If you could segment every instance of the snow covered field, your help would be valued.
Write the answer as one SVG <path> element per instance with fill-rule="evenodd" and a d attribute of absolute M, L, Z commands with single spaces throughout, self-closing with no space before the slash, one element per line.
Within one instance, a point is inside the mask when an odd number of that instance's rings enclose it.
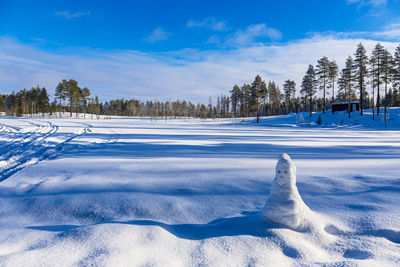
<path fill-rule="evenodd" d="M 350 121 L 345 114 L 322 116 L 322 127 L 315 124 L 318 113 L 310 121 L 305 117 L 292 115 L 264 118 L 260 124 L 255 124 L 254 120 L 228 119 L 204 122 L 200 120 L 147 120 L 135 118 L 91 119 L 0 118 L 0 266 L 66 266 L 70 265 L 123 266 L 274 266 L 300 265 L 371 266 L 397 266 L 400 262 L 400 109 L 391 109 L 387 130 L 383 128 L 382 115 L 373 122 L 367 113 L 365 121 L 354 115 Z M 324 217 L 328 224 L 321 230 L 295 231 L 283 226 L 262 220 L 261 211 L 266 201 L 275 173 L 275 165 L 280 153 L 288 153 L 297 167 L 297 186 L 302 199 L 311 210 Z"/>

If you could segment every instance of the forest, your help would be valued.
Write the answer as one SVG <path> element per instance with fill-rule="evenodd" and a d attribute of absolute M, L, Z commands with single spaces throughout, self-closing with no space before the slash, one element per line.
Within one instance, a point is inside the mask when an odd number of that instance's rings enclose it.
<path fill-rule="evenodd" d="M 213 118 L 268 116 L 302 112 L 328 111 L 332 103 L 337 102 L 360 101 L 361 116 L 364 108 L 376 108 L 376 113 L 380 115 L 381 107 L 389 107 L 400 106 L 400 44 L 395 50 L 393 55 L 378 42 L 369 56 L 363 45 L 359 43 L 353 56 L 349 56 L 345 61 L 344 68 L 340 70 L 335 60 L 323 57 L 318 60 L 315 65 L 310 64 L 307 68 L 301 84 L 296 86 L 295 81 L 288 79 L 282 84 L 282 89 L 273 81 L 266 82 L 260 75 L 256 75 L 253 82 L 240 85 L 235 84 L 229 92 L 218 97 L 213 101 L 210 96 L 208 103 L 194 103 L 185 100 L 167 101 L 143 101 L 135 99 L 126 99 L 122 98 L 101 102 L 98 96 L 92 96 L 88 87 L 81 88 L 76 80 L 72 79 L 60 81 L 55 89 L 55 94 L 51 102 L 47 89 L 38 85 L 28 90 L 24 89 L 10 94 L 0 94 L 0 111 L 9 116 L 36 115 L 50 114 L 56 116 L 62 112 L 68 112 L 71 116 L 78 113 L 100 115 L 163 117 L 174 117 Z"/>

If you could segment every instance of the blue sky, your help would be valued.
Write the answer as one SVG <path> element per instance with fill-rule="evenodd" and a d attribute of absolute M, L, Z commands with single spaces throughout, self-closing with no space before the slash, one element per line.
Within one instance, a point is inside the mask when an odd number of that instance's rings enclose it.
<path fill-rule="evenodd" d="M 395 0 L 276 1 L 35 1 L 0 0 L 0 46 L 4 48 L 0 53 L 0 89 L 3 93 L 40 84 L 52 91 L 61 78 L 74 78 L 104 99 L 115 97 L 135 97 L 145 99 L 167 99 L 188 98 L 194 101 L 205 101 L 208 97 L 227 92 L 236 83 L 250 82 L 259 72 L 265 79 L 280 82 L 287 78 L 299 80 L 308 64 L 313 64 L 321 56 L 330 56 L 338 61 L 339 65 L 347 55 L 354 53 L 355 45 L 361 41 L 369 48 L 377 41 L 383 42 L 390 51 L 400 40 L 400 2 Z"/>

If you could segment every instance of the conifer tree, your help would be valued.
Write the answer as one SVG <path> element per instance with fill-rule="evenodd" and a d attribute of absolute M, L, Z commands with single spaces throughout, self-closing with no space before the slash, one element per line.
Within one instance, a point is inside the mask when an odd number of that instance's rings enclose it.
<path fill-rule="evenodd" d="M 68 88 L 67 92 L 68 96 L 69 104 L 70 117 L 72 117 L 73 106 L 74 106 L 75 101 L 75 97 L 78 86 L 78 84 L 76 80 L 70 79 L 67 84 L 67 88 Z"/>
<path fill-rule="evenodd" d="M 364 47 L 360 42 L 357 47 L 357 49 L 354 55 L 355 59 L 354 58 L 355 77 L 358 89 L 359 89 L 360 95 L 360 106 L 361 116 L 363 115 L 364 99 L 364 94 L 366 86 L 365 84 L 366 82 L 366 78 L 368 74 L 367 70 L 368 58 L 366 54 L 366 51 Z"/>
<path fill-rule="evenodd" d="M 268 87 L 268 91 L 269 99 L 271 105 L 272 111 L 275 114 L 279 114 L 280 112 L 280 107 L 282 96 L 280 91 L 279 88 L 274 81 L 269 81 Z"/>
<path fill-rule="evenodd" d="M 339 97 L 343 100 L 348 102 L 348 109 L 349 117 L 350 119 L 351 113 L 350 101 L 355 99 L 355 90 L 354 92 L 355 84 L 354 66 L 354 62 L 351 56 L 350 55 L 346 60 L 345 66 L 342 70 L 341 72 L 341 76 L 338 81 L 340 89 L 340 95 Z"/>
<path fill-rule="evenodd" d="M 315 71 L 313 65 L 310 64 L 307 71 L 305 77 L 304 75 L 303 79 L 300 92 L 305 98 L 309 97 L 309 108 L 310 118 L 312 115 L 312 99 L 315 93 L 316 93 L 316 89 L 317 81 Z"/>
<path fill-rule="evenodd" d="M 63 112 L 65 112 L 65 101 L 68 95 L 68 84 L 67 80 L 64 79 L 60 82 L 59 82 L 56 88 L 55 92 L 55 96 L 58 97 L 59 101 L 59 105 L 61 106 L 62 104 L 63 108 Z M 61 111 L 61 107 L 59 111 L 60 113 Z"/>
<path fill-rule="evenodd" d="M 240 104 L 241 92 L 240 88 L 236 83 L 231 91 L 231 99 L 232 111 L 233 113 L 235 118 L 236 118 L 238 114 L 237 115 L 238 108 L 239 102 Z"/>
<path fill-rule="evenodd" d="M 335 101 L 335 82 L 338 75 L 338 67 L 335 61 L 334 60 L 330 62 L 329 67 L 329 78 L 330 80 L 329 85 L 332 89 L 332 103 L 336 102 Z"/>
<path fill-rule="evenodd" d="M 87 100 L 90 95 L 90 90 L 86 87 L 85 86 L 82 90 L 82 103 L 84 114 L 84 118 L 86 117 L 87 105 Z"/>
<path fill-rule="evenodd" d="M 5 110 L 7 114 L 13 116 L 16 112 L 17 104 L 15 92 L 13 91 L 12 93 L 5 98 Z"/>
<path fill-rule="evenodd" d="M 393 78 L 393 106 L 400 106 L 400 45 L 395 49 L 394 58 L 393 75 L 392 80 Z"/>
<path fill-rule="evenodd" d="M 394 88 L 393 92 L 393 96 L 392 105 L 393 106 L 395 107 L 400 106 L 400 95 L 399 90 L 398 88 Z"/>
<path fill-rule="evenodd" d="M 393 75 L 393 87 L 399 91 L 400 87 L 400 44 L 396 49 L 394 54 L 394 58 Z"/>
<path fill-rule="evenodd" d="M 288 105 L 288 110 L 289 114 L 292 110 L 291 105 L 291 100 L 295 95 L 296 88 L 296 83 L 293 81 L 288 79 L 288 80 L 285 81 L 283 85 L 284 95 L 285 93 L 285 101 Z"/>
<path fill-rule="evenodd" d="M 242 104 L 243 116 L 248 117 L 251 105 L 251 85 L 247 84 L 244 84 L 241 89 L 242 93 L 241 92 L 242 98 Z"/>
<path fill-rule="evenodd" d="M 39 112 L 42 112 L 42 115 L 44 115 L 43 113 L 47 112 L 48 111 L 49 103 L 49 97 L 45 88 L 41 88 L 39 94 L 38 98 L 38 102 Z"/>
<path fill-rule="evenodd" d="M 98 119 L 100 118 L 101 110 L 100 102 L 98 97 L 96 94 L 94 102 L 95 107 L 94 105 L 94 108 L 95 110 L 94 111 L 97 116 L 97 120 Z"/>
<path fill-rule="evenodd" d="M 263 107 L 263 115 L 265 115 L 265 109 L 266 101 L 268 94 L 268 89 L 266 84 L 264 80 L 263 80 L 259 89 L 259 96 L 261 101 L 262 99 Z"/>
<path fill-rule="evenodd" d="M 379 116 L 380 112 L 380 101 L 381 103 L 380 94 L 380 87 L 383 83 L 383 63 L 385 55 L 385 51 L 383 46 L 379 43 L 377 43 L 373 51 L 370 60 L 370 64 L 374 67 L 370 69 L 370 74 L 373 80 L 374 87 L 375 85 L 377 89 L 377 113 Z"/>
<path fill-rule="evenodd" d="M 382 62 L 382 78 L 384 85 L 385 83 L 385 88 L 384 107 L 384 114 L 385 126 L 386 128 L 387 116 L 387 104 L 388 106 L 387 100 L 388 98 L 387 93 L 388 85 L 392 80 L 394 69 L 394 61 L 392 55 L 386 50 L 384 50 L 384 54 Z"/>
<path fill-rule="evenodd" d="M 259 114 L 259 110 L 260 100 L 261 98 L 265 98 L 266 94 L 266 86 L 260 75 L 256 75 L 255 79 L 251 85 L 250 92 L 250 111 L 252 114 L 256 113 L 257 117 Z"/>
<path fill-rule="evenodd" d="M 319 85 L 319 89 L 324 91 L 323 92 L 323 113 L 325 113 L 326 109 L 326 88 L 328 83 L 329 77 L 330 66 L 330 62 L 327 57 L 324 57 L 317 61 L 316 71 L 317 79 Z"/>

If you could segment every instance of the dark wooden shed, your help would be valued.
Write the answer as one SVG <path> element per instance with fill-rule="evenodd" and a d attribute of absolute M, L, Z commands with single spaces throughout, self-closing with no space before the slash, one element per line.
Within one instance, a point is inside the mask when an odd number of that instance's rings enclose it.
<path fill-rule="evenodd" d="M 332 113 L 336 112 L 337 111 L 357 112 L 359 111 L 360 105 L 358 101 L 351 101 L 349 102 L 343 102 L 333 103 L 332 106 Z"/>

